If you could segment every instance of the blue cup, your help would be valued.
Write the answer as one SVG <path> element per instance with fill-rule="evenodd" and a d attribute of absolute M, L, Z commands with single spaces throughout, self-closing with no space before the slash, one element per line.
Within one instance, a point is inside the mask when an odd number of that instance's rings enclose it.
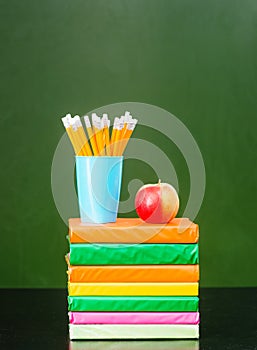
<path fill-rule="evenodd" d="M 79 206 L 81 221 L 84 223 L 95 223 L 100 224 L 104 223 L 115 222 L 117 218 L 118 207 L 119 203 L 122 176 L 123 156 L 103 156 L 99 157 L 81 156 L 76 156 L 76 174 L 78 197 Z"/>

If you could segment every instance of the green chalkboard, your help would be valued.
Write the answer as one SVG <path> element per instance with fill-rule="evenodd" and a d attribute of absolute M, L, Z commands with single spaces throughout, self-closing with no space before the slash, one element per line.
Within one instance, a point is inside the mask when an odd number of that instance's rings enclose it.
<path fill-rule="evenodd" d="M 196 220 L 200 225 L 201 286 L 257 286 L 257 275 L 252 272 L 257 264 L 255 215 L 257 209 L 255 195 L 257 187 L 257 172 L 255 152 L 257 145 L 256 131 L 257 127 L 257 3 L 253 0 L 160 0 L 130 0 L 88 1 L 46 0 L 41 2 L 33 0 L 0 1 L 1 59 L 1 114 L 0 119 L 1 171 L 0 175 L 1 195 L 0 287 L 66 287 L 66 277 L 64 255 L 68 248 L 66 240 L 67 228 L 59 216 L 52 198 L 50 176 L 52 159 L 57 144 L 64 132 L 59 118 L 67 112 L 82 114 L 104 105 L 125 101 L 137 101 L 159 106 L 175 114 L 189 129 L 199 145 L 205 162 L 207 184 L 204 202 Z M 181 206 L 184 207 L 189 191 L 189 180 L 185 162 L 173 144 L 157 131 L 138 126 L 136 136 L 155 142 L 173 160 L 179 179 Z M 156 181 L 156 175 L 146 164 L 131 160 L 125 164 L 123 198 L 128 195 L 126 185 L 135 176 L 145 183 Z"/>

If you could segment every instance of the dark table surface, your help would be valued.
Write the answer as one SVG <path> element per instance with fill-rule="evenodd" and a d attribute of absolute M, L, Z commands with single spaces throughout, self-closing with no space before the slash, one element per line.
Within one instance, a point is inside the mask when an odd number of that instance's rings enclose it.
<path fill-rule="evenodd" d="M 217 350 L 224 349 L 238 350 L 257 349 L 257 288 L 204 288 L 200 289 L 201 337 L 199 341 L 158 341 L 85 341 L 69 342 L 68 335 L 68 322 L 67 315 L 66 290 L 54 289 L 0 289 L 1 306 L 0 315 L 0 349 L 46 349 L 95 350 L 126 350 L 124 349 L 147 350 L 153 349 L 160 350 L 172 349 L 180 350 L 213 349 Z"/>

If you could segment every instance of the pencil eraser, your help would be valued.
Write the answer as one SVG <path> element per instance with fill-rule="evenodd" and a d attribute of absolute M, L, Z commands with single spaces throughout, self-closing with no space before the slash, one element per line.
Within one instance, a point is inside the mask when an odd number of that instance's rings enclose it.
<path fill-rule="evenodd" d="M 119 118 L 117 117 L 115 117 L 114 122 L 114 128 L 117 128 L 119 124 Z"/>
<path fill-rule="evenodd" d="M 103 114 L 101 121 L 102 121 L 104 126 L 108 126 L 108 114 L 104 113 L 106 114 Z"/>
<path fill-rule="evenodd" d="M 79 115 L 75 115 L 73 119 L 74 120 L 76 125 L 79 127 L 83 126 L 82 125 L 80 118 L 80 116 Z"/>
<path fill-rule="evenodd" d="M 86 116 L 88 115 L 84 116 L 84 119 L 86 127 L 89 128 L 91 127 L 91 124 L 88 116 Z"/>
<path fill-rule="evenodd" d="M 70 126 L 69 119 L 67 118 L 67 114 L 65 117 L 61 118 L 62 121 L 65 128 L 69 128 Z"/>
<path fill-rule="evenodd" d="M 67 115 L 66 113 L 66 117 L 69 122 L 72 118 L 71 114 L 69 112 Z"/>

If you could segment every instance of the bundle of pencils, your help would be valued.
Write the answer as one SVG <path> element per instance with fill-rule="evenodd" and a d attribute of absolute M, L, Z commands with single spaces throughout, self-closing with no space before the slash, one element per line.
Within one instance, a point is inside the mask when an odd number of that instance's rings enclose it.
<path fill-rule="evenodd" d="M 103 114 L 102 118 L 93 113 L 91 120 L 87 114 L 84 118 L 87 134 L 85 132 L 80 117 L 77 115 L 72 118 L 70 113 L 61 119 L 68 135 L 76 155 L 83 156 L 119 156 L 123 155 L 129 140 L 138 121 L 137 119 L 133 119 L 130 112 L 125 112 L 124 116 L 116 117 L 112 128 L 112 132 L 110 132 L 110 121 L 107 114 Z"/>

